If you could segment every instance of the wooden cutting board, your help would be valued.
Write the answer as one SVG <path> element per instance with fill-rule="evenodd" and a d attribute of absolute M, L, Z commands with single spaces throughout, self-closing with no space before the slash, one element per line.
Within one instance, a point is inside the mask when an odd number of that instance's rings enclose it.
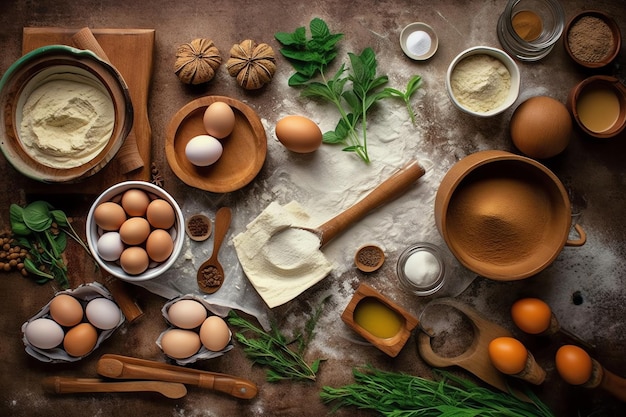
<path fill-rule="evenodd" d="M 98 194 L 113 184 L 128 180 L 142 180 L 149 181 L 151 176 L 151 157 L 152 137 L 148 114 L 148 97 L 152 74 L 155 33 L 155 29 L 91 29 L 96 39 L 112 63 L 122 75 L 128 86 L 134 110 L 134 122 L 132 130 L 136 138 L 137 146 L 143 161 L 144 167 L 126 174 L 121 169 L 115 158 L 103 169 L 89 178 L 77 184 L 44 184 L 33 181 L 26 185 L 27 193 L 48 194 L 63 194 L 67 193 Z M 22 52 L 26 53 L 41 46 L 56 44 L 69 45 L 73 46 L 71 38 L 81 28 L 27 27 L 23 29 L 23 43 Z"/>

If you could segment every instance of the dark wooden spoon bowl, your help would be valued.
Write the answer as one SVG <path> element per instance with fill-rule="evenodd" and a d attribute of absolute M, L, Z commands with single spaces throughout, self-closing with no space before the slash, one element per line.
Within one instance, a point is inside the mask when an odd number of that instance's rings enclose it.
<path fill-rule="evenodd" d="M 230 225 L 232 214 L 231 209 L 227 207 L 221 207 L 216 213 L 214 228 L 214 242 L 213 251 L 211 257 L 200 265 L 197 272 L 197 281 L 199 289 L 204 292 L 210 294 L 214 293 L 221 288 L 225 278 L 223 268 L 218 259 L 218 254 L 226 234 Z M 209 284 L 210 277 L 206 277 L 209 275 L 215 277 L 217 281 L 214 286 Z"/>

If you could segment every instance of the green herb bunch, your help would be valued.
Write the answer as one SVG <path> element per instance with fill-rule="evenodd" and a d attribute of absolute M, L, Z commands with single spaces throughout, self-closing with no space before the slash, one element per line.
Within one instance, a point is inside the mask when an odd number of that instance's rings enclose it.
<path fill-rule="evenodd" d="M 243 345 L 244 354 L 256 364 L 267 367 L 266 374 L 267 381 L 274 382 L 286 380 L 315 381 L 322 359 L 317 359 L 310 365 L 304 360 L 304 354 L 307 347 L 314 334 L 314 329 L 322 310 L 321 304 L 306 322 L 304 329 L 300 331 L 290 340 L 273 324 L 269 333 L 238 315 L 235 311 L 231 310 L 228 317 L 229 324 L 240 329 L 235 335 L 236 340 Z M 245 336 L 246 332 L 255 336 L 254 338 Z"/>
<path fill-rule="evenodd" d="M 326 74 L 327 67 L 338 56 L 337 43 L 344 35 L 331 33 L 326 23 L 321 18 L 314 18 L 309 25 L 311 37 L 307 39 L 306 28 L 298 27 L 293 33 L 279 32 L 274 36 L 282 44 L 281 54 L 289 60 L 296 72 L 289 79 L 288 84 L 293 87 L 302 87 L 302 96 L 324 100 L 334 104 L 340 114 L 340 118 L 334 130 L 323 133 L 323 142 L 330 144 L 345 144 L 343 151 L 356 153 L 366 164 L 370 162 L 367 146 L 367 113 L 377 101 L 390 97 L 401 98 L 405 102 L 413 123 L 415 123 L 415 115 L 410 104 L 410 98 L 421 86 L 421 76 L 412 77 L 405 92 L 390 88 L 383 88 L 388 82 L 387 75 L 377 75 L 377 62 L 375 52 L 368 46 L 360 54 L 348 53 L 350 65 L 342 64 L 332 77 L 328 78 Z M 319 75 L 321 81 L 312 80 Z"/>
<path fill-rule="evenodd" d="M 415 417 L 419 416 L 456 417 L 534 417 L 538 416 L 555 417 L 550 409 L 537 398 L 530 390 L 526 393 L 532 402 L 525 402 L 510 394 L 480 387 L 472 382 L 455 376 L 445 371 L 435 370 L 440 377 L 437 381 L 399 373 L 381 371 L 369 366 L 360 369 L 353 369 L 355 383 L 338 388 L 324 386 L 320 395 L 324 403 L 335 402 L 334 410 L 341 407 L 354 406 L 363 409 L 375 410 L 381 415 L 389 417 Z"/>
<path fill-rule="evenodd" d="M 54 209 L 52 205 L 44 201 L 35 201 L 23 207 L 13 203 L 10 207 L 10 220 L 12 232 L 21 247 L 26 248 L 29 252 L 29 256 L 24 261 L 24 267 L 29 273 L 37 277 L 37 283 L 42 284 L 54 279 L 62 288 L 68 288 L 69 284 L 67 273 L 67 267 L 62 257 L 67 245 L 67 235 L 75 240 L 90 254 L 89 249 L 73 228 L 65 213 L 61 210 Z"/>

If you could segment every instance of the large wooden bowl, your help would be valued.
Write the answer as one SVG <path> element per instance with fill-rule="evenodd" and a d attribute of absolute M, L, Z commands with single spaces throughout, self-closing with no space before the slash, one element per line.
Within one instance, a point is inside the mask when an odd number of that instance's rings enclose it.
<path fill-rule="evenodd" d="M 165 149 L 168 164 L 177 177 L 188 185 L 200 189 L 217 193 L 223 193 L 235 191 L 249 184 L 256 176 L 264 164 L 267 152 L 267 142 L 265 130 L 256 112 L 248 106 L 240 101 L 224 96 L 206 96 L 197 99 L 182 107 L 172 118 L 167 128 Z M 229 104 L 235 115 L 235 126 L 231 134 L 222 140 L 223 152 L 219 160 L 212 165 L 204 167 L 195 166 L 186 158 L 185 149 L 188 142 L 196 136 L 207 134 L 203 122 L 203 116 L 206 109 L 209 105 L 218 101 Z"/>
<path fill-rule="evenodd" d="M 576 224 L 580 239 L 568 240 L 572 223 L 570 201 L 566 190 L 555 174 L 535 160 L 503 151 L 491 150 L 474 153 L 457 162 L 444 177 L 437 192 L 435 202 L 435 214 L 436 226 L 453 254 L 464 266 L 483 277 L 503 281 L 518 280 L 537 274 L 553 262 L 565 245 L 579 246 L 585 243 L 585 232 Z"/>
<path fill-rule="evenodd" d="M 0 81 L 0 148 L 11 165 L 25 176 L 42 182 L 51 183 L 76 182 L 86 178 L 98 172 L 112 160 L 124 142 L 133 125 L 133 108 L 127 85 L 117 70 L 91 52 L 62 45 L 52 45 L 39 48 L 28 53 L 19 59 L 9 68 Z M 86 77 L 102 87 L 110 97 L 114 105 L 115 121 L 110 139 L 94 158 L 81 165 L 69 168 L 62 168 L 45 165 L 37 161 L 25 148 L 19 136 L 22 108 L 27 97 L 36 87 L 58 74 L 62 77 Z"/>

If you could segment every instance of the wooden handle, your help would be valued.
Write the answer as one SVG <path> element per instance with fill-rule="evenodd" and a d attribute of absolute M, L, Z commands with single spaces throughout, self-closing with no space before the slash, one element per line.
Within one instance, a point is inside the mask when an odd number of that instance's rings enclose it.
<path fill-rule="evenodd" d="M 256 396 L 257 392 L 257 388 L 255 384 L 247 380 L 228 375 L 202 371 L 192 371 L 185 368 L 173 366 L 157 366 L 153 367 L 134 363 L 126 363 L 112 357 L 103 356 L 98 362 L 97 367 L 97 371 L 100 375 L 113 378 L 130 379 L 149 379 L 162 381 L 175 382 L 197 386 L 202 388 L 206 388 L 225 393 L 237 398 L 250 399 Z"/>
<path fill-rule="evenodd" d="M 129 294 L 128 287 L 130 285 L 110 275 L 109 275 L 104 278 L 104 283 L 107 288 L 120 308 L 126 319 L 129 323 L 133 322 L 144 314 L 142 310 L 131 297 Z"/>
<path fill-rule="evenodd" d="M 221 246 L 230 226 L 232 215 L 231 209 L 228 207 L 222 207 L 216 211 L 214 226 L 214 239 L 213 252 L 211 258 L 217 261 L 217 256 L 221 247 Z"/>
<path fill-rule="evenodd" d="M 43 388 L 48 392 L 59 394 L 78 393 L 143 392 L 157 392 L 169 398 L 182 398 L 188 393 L 185 385 L 179 383 L 156 381 L 135 381 L 113 382 L 105 382 L 99 379 L 85 378 L 68 378 L 55 376 L 44 378 L 42 382 Z"/>
<path fill-rule="evenodd" d="M 136 138 L 133 129 L 127 136 L 122 146 L 118 152 L 116 160 L 120 167 L 122 173 L 128 173 L 143 167 L 144 163 L 137 146 Z M 89 50 L 93 52 L 103 60 L 111 63 L 108 57 L 89 28 L 85 27 L 72 36 L 72 41 L 75 46 L 81 49 Z"/>
<path fill-rule="evenodd" d="M 623 402 L 626 402 L 626 379 L 620 377 L 604 368 L 602 368 L 603 374 L 600 386 L 602 388 L 611 394 L 616 398 Z"/>
<path fill-rule="evenodd" d="M 343 212 L 336 216 L 317 228 L 316 230 L 320 237 L 320 247 L 322 247 L 354 223 L 362 218 L 372 210 L 397 197 L 405 191 L 418 179 L 425 174 L 425 170 L 417 161 L 413 160 L 406 165 L 393 175 L 375 188 L 361 200 Z"/>

